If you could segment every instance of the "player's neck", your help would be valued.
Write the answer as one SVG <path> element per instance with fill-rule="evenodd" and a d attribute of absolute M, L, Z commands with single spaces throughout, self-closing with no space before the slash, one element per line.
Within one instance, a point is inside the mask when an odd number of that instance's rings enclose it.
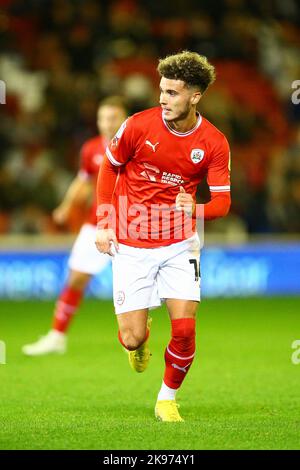
<path fill-rule="evenodd" d="M 191 130 L 196 127 L 199 117 L 199 113 L 197 113 L 193 108 L 192 112 L 190 112 L 188 116 L 181 120 L 169 121 L 167 124 L 170 128 L 176 131 L 181 133 L 185 133 Z"/>

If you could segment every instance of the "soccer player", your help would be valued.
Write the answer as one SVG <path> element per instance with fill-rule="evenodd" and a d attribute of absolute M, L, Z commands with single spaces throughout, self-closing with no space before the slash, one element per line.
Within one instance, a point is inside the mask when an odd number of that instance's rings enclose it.
<path fill-rule="evenodd" d="M 52 329 L 43 337 L 35 343 L 25 345 L 22 349 L 23 353 L 29 356 L 37 356 L 55 352 L 63 354 L 66 350 L 67 339 L 66 335 L 72 319 L 83 297 L 85 289 L 91 278 L 110 262 L 110 256 L 99 253 L 95 246 L 96 218 L 96 183 L 99 169 L 107 145 L 127 116 L 124 100 L 116 95 L 105 99 L 99 104 L 97 115 L 97 123 L 99 135 L 86 141 L 81 150 L 81 160 L 79 172 L 69 187 L 62 202 L 53 212 L 53 218 L 59 224 L 66 222 L 74 205 L 84 202 L 88 203 L 92 199 L 87 220 L 82 226 L 72 249 L 69 261 L 69 274 L 66 284 L 59 297 L 55 308 Z"/>
<path fill-rule="evenodd" d="M 155 416 L 161 421 L 183 421 L 178 411 L 176 394 L 191 366 L 195 355 L 195 323 L 197 307 L 200 300 L 200 278 L 199 267 L 200 243 L 196 228 L 196 218 L 204 216 L 204 220 L 225 216 L 230 209 L 230 155 L 229 146 L 225 136 L 198 112 L 196 107 L 207 88 L 215 79 L 214 67 L 202 56 L 194 52 L 184 51 L 159 60 L 158 69 L 160 76 L 160 107 L 155 107 L 133 115 L 125 121 L 108 147 L 98 177 L 98 227 L 96 237 L 96 244 L 100 252 L 112 255 L 114 303 L 119 329 L 119 340 L 128 353 L 130 365 L 139 373 L 147 367 L 150 355 L 148 341 L 150 324 L 149 309 L 160 305 L 161 301 L 165 301 L 171 324 L 171 339 L 165 351 L 165 369 L 162 383 L 155 406 Z M 206 204 L 197 205 L 195 201 L 196 189 L 203 178 L 207 179 L 212 199 Z"/>

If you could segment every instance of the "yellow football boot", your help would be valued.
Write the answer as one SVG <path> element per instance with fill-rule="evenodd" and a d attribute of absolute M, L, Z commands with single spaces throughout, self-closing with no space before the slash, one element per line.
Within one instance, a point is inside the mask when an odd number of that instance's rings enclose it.
<path fill-rule="evenodd" d="M 147 339 L 138 349 L 132 351 L 128 351 L 127 350 L 128 354 L 129 363 L 133 370 L 134 370 L 139 373 L 143 372 L 147 367 L 148 365 L 151 354 L 149 348 L 148 341 L 149 343 L 149 335 Z M 147 326 L 150 331 L 151 324 L 153 319 L 149 317 L 147 321 Z"/>
<path fill-rule="evenodd" d="M 178 411 L 178 409 L 179 405 L 177 404 L 175 400 L 161 400 L 156 402 L 155 411 L 155 415 L 158 420 L 165 422 L 182 422 L 184 421 L 181 417 Z"/>

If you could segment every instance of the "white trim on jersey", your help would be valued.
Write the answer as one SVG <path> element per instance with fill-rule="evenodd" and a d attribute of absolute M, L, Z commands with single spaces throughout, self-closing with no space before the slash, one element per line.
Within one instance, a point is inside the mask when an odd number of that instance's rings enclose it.
<path fill-rule="evenodd" d="M 167 350 L 169 354 L 178 359 L 184 360 L 191 359 L 195 356 L 195 352 L 193 355 L 186 357 L 182 357 L 175 354 L 171 352 L 169 348 L 167 346 Z"/>
<path fill-rule="evenodd" d="M 209 186 L 210 191 L 213 192 L 225 192 L 230 191 L 230 185 L 226 185 L 224 186 Z"/>
<path fill-rule="evenodd" d="M 181 132 L 179 132 L 169 127 L 169 126 L 163 117 L 163 111 L 162 113 L 162 120 L 168 131 L 175 135 L 180 137 L 184 137 L 189 135 L 193 133 L 196 129 L 198 129 L 201 124 L 202 120 L 202 116 L 197 111 L 198 117 L 198 119 L 196 124 L 192 129 L 188 131 L 183 133 Z"/>
<path fill-rule="evenodd" d="M 123 164 L 121 163 L 120 163 L 116 160 L 115 159 L 112 154 L 108 147 L 106 149 L 106 154 L 111 163 L 115 166 L 120 166 Z"/>

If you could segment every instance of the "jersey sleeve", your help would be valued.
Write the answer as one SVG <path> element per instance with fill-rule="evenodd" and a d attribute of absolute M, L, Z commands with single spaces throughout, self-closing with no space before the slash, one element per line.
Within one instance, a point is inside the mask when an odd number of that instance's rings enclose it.
<path fill-rule="evenodd" d="M 132 117 L 126 120 L 121 126 L 115 135 L 106 149 L 106 154 L 111 163 L 116 166 L 120 166 L 124 164 L 131 158 L 134 153 L 134 121 Z"/>
<path fill-rule="evenodd" d="M 208 167 L 207 180 L 208 185 L 211 193 L 226 192 L 230 192 L 230 150 L 228 142 L 224 135 L 223 138 L 218 146 L 212 151 L 212 155 L 210 163 Z"/>
<path fill-rule="evenodd" d="M 83 179 L 89 179 L 92 175 L 92 169 L 90 165 L 90 160 L 91 162 L 90 155 L 89 146 L 86 142 L 81 148 L 80 153 L 80 163 L 79 167 L 78 176 Z"/>

